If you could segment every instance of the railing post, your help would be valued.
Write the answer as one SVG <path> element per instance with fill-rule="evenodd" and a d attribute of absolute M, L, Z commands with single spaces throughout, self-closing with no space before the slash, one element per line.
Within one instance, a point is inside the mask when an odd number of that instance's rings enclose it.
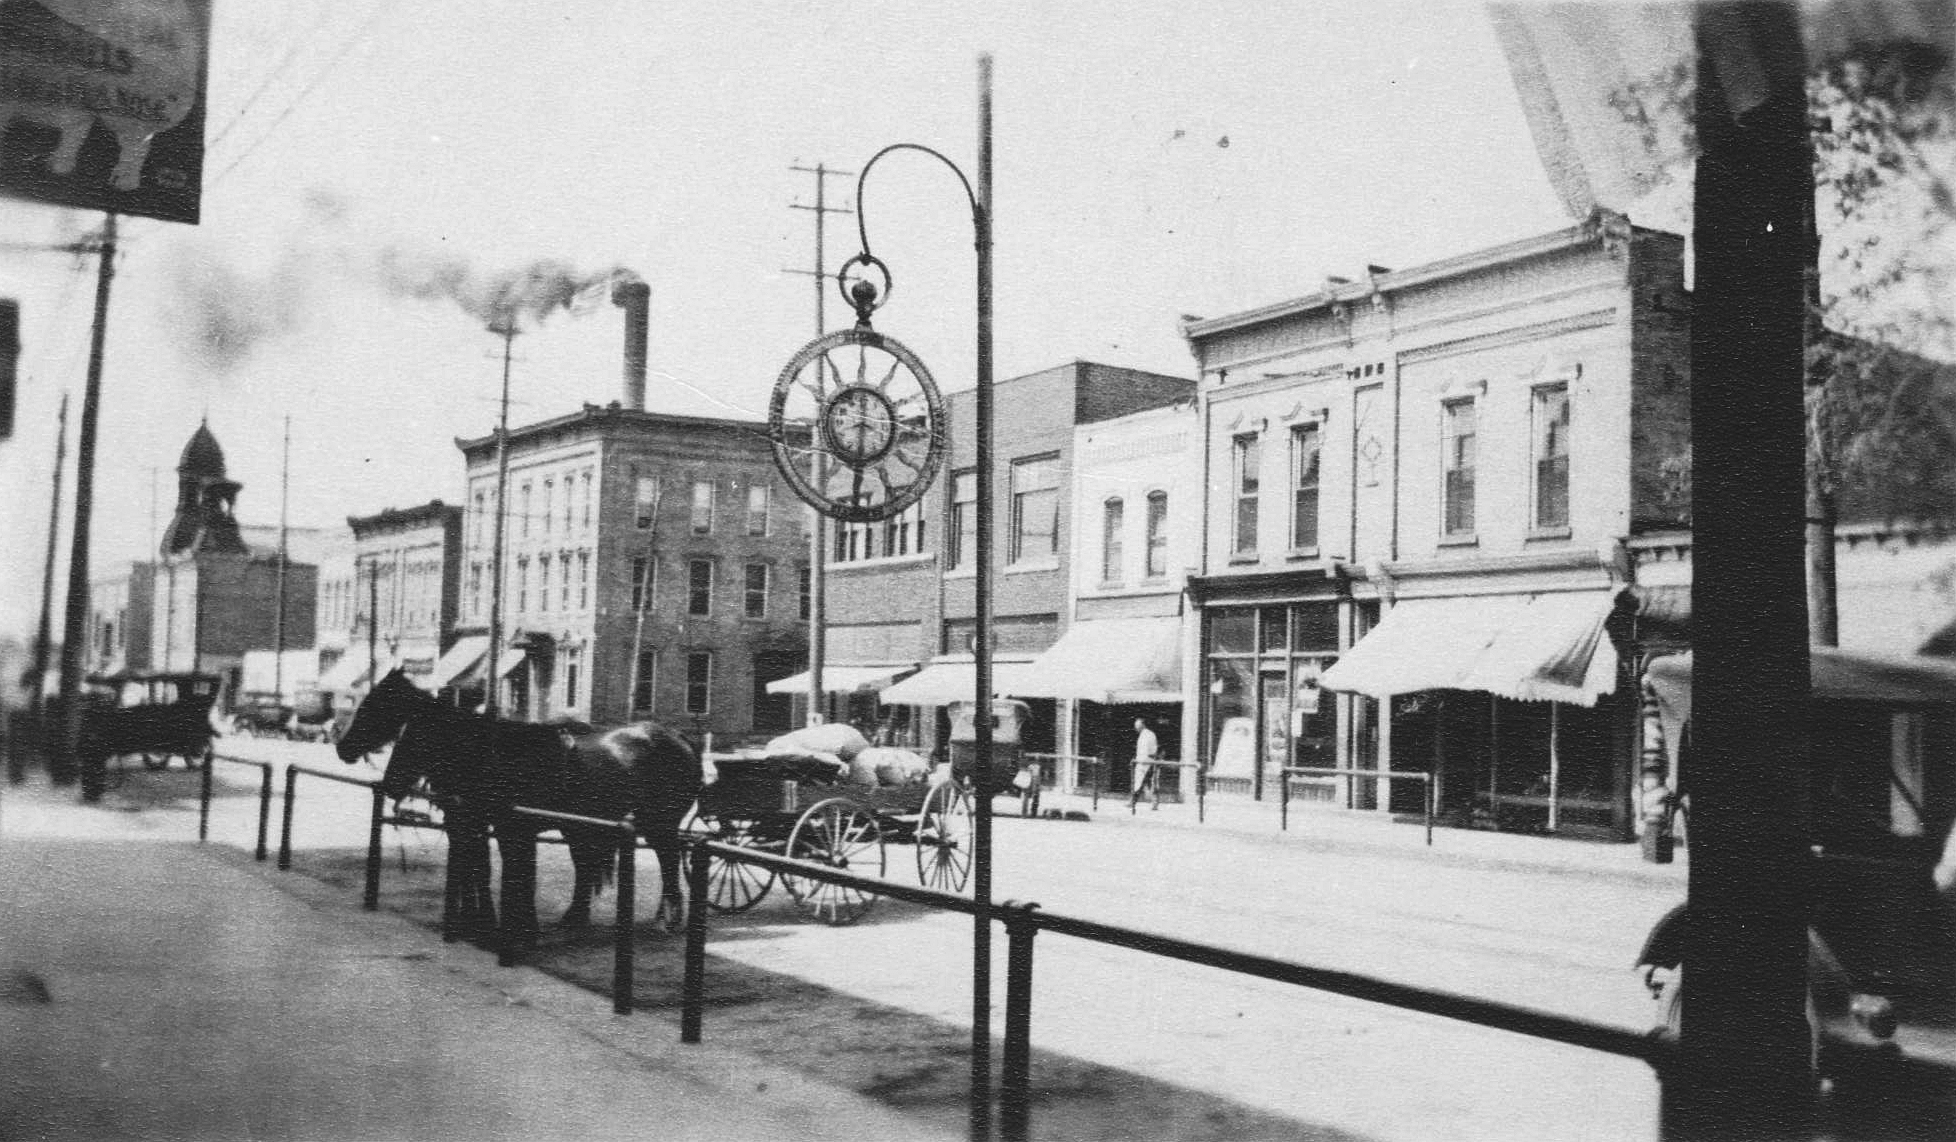
<path fill-rule="evenodd" d="M 1288 805 L 1291 774 L 1286 770 L 1280 772 L 1280 831 L 1287 832 L 1288 828 Z"/>
<path fill-rule="evenodd" d="M 616 1014 L 630 1014 L 634 1006 L 634 976 L 637 832 L 632 814 L 628 814 L 621 825 L 617 855 L 613 1000 L 613 1009 Z"/>
<path fill-rule="evenodd" d="M 289 870 L 291 866 L 291 854 L 292 828 L 296 785 L 299 769 L 289 763 L 286 772 L 280 848 L 278 862 L 278 869 Z"/>
<path fill-rule="evenodd" d="M 1434 810 L 1434 785 L 1431 773 L 1425 775 L 1423 779 L 1426 843 L 1429 848 L 1433 842 Z"/>
<path fill-rule="evenodd" d="M 1030 1032 L 1034 939 L 1038 930 L 1032 916 L 1039 904 L 1009 901 L 1000 908 L 1008 940 L 1006 978 L 1005 1022 L 1000 1091 L 1000 1126 L 1003 1142 L 1024 1142 L 1028 1135 L 1030 1106 Z"/>
<path fill-rule="evenodd" d="M 206 757 L 200 778 L 200 800 L 198 838 L 200 842 L 207 841 L 209 821 L 213 791 L 213 772 L 216 758 L 214 753 Z"/>
<path fill-rule="evenodd" d="M 446 846 L 444 865 L 444 897 L 442 917 L 442 936 L 444 943 L 455 943 L 461 938 L 459 914 L 461 887 L 461 875 L 458 865 L 458 838 L 465 827 L 455 819 L 456 814 L 445 808 L 443 821 Z"/>
<path fill-rule="evenodd" d="M 1094 755 L 1090 758 L 1093 774 L 1092 791 L 1092 808 L 1097 812 L 1101 791 L 1101 787 L 1104 782 L 1104 774 L 1102 758 L 1098 755 Z"/>
<path fill-rule="evenodd" d="M 261 782 L 259 796 L 259 812 L 254 859 L 261 862 L 267 859 L 268 851 L 267 841 L 268 837 L 270 809 L 273 793 L 273 771 L 270 763 L 261 763 Z"/>
<path fill-rule="evenodd" d="M 689 851 L 687 934 L 682 992 L 682 1043 L 695 1044 L 701 1042 L 702 1026 L 708 884 L 709 852 L 704 841 L 694 841 Z"/>
<path fill-rule="evenodd" d="M 1196 780 L 1198 807 L 1198 823 L 1206 822 L 1206 767 L 1198 760 L 1196 764 Z"/>
<path fill-rule="evenodd" d="M 376 786 L 372 791 L 370 819 L 363 900 L 363 908 L 368 911 L 377 911 L 382 860 L 382 829 L 384 810 L 384 795 Z"/>

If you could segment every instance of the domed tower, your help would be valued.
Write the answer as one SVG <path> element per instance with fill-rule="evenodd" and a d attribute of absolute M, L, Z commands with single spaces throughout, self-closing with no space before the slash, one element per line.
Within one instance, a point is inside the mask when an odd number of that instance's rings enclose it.
<path fill-rule="evenodd" d="M 183 450 L 177 470 L 179 481 L 179 500 L 171 522 L 162 539 L 160 554 L 165 558 L 202 553 L 245 555 L 249 553 L 232 512 L 235 498 L 242 485 L 226 478 L 223 452 L 207 423 L 202 422 Z"/>

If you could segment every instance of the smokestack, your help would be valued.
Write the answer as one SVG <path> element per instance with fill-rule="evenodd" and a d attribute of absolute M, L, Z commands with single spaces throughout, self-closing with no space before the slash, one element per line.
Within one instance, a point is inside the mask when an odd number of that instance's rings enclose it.
<path fill-rule="evenodd" d="M 620 280 L 613 285 L 612 302 L 626 311 L 623 352 L 624 408 L 644 411 L 648 345 L 649 284 L 638 280 Z"/>

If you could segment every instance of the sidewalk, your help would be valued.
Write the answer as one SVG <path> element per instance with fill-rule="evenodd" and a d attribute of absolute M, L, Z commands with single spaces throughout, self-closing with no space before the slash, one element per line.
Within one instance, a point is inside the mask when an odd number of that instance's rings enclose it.
<path fill-rule="evenodd" d="M 1047 792 L 1042 795 L 1041 812 L 1083 812 L 1099 827 L 1173 828 L 1213 832 L 1281 844 L 1331 846 L 1344 850 L 1368 850 L 1405 859 L 1425 859 L 1488 868 L 1514 868 L 1674 884 L 1683 893 L 1689 860 L 1681 846 L 1670 865 L 1644 862 L 1640 845 L 1435 826 L 1430 847 L 1423 823 L 1416 818 L 1398 819 L 1382 813 L 1337 809 L 1291 801 L 1287 831 L 1282 826 L 1280 807 L 1274 802 L 1257 802 L 1236 795 L 1210 796 L 1200 810 L 1193 798 L 1185 803 L 1163 802 L 1157 810 L 1145 797 L 1130 813 L 1126 793 L 1100 796 L 1097 810 L 1090 796 Z M 1016 806 L 1000 798 L 993 811 L 1002 817 L 1016 814 Z"/>
<path fill-rule="evenodd" d="M 672 1019 L 653 1014 L 613 1016 L 604 997 L 523 968 L 501 969 L 474 947 L 448 945 L 399 917 L 361 912 L 356 901 L 298 878 L 279 878 L 247 853 L 159 837 L 148 815 L 80 804 L 73 788 L 53 789 L 38 772 L 24 785 L 0 786 L 0 1139 L 556 1139 L 921 1139 L 949 1134 L 882 1104 L 713 1044 L 682 1046 Z"/>

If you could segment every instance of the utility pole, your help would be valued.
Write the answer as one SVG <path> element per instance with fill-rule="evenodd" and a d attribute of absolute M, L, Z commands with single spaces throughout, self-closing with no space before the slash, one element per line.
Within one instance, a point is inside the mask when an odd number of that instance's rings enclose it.
<path fill-rule="evenodd" d="M 283 706 L 285 694 L 283 686 L 283 655 L 286 643 L 288 550 L 289 453 L 290 433 L 290 414 L 284 418 L 284 429 L 282 453 L 280 522 L 276 586 L 277 593 L 276 610 L 274 689 L 279 705 Z"/>
<path fill-rule="evenodd" d="M 506 515 L 506 490 L 508 470 L 508 448 L 507 444 L 512 343 L 518 332 L 513 317 L 506 317 L 486 328 L 503 339 L 502 376 L 499 418 L 496 436 L 497 474 L 492 540 L 489 644 L 487 652 L 485 710 L 492 723 L 500 716 L 498 661 L 502 634 L 502 603 L 504 583 L 504 554 Z"/>
<path fill-rule="evenodd" d="M 59 747 L 50 759 L 50 777 L 58 784 L 72 784 L 78 775 L 82 714 L 80 698 L 82 655 L 89 598 L 89 554 L 94 461 L 106 327 L 117 240 L 117 215 L 107 213 L 98 254 L 98 272 L 90 351 L 78 437 L 76 497 L 61 662 L 61 695 L 63 703 L 63 731 Z M 104 790 L 105 772 L 81 773 L 83 801 L 98 802 Z"/>
<path fill-rule="evenodd" d="M 51 744 L 43 720 L 45 704 L 45 682 L 51 651 L 51 617 L 59 526 L 62 476 L 65 459 L 68 394 L 63 392 L 58 413 L 57 448 L 52 479 L 52 497 L 48 538 L 45 556 L 41 608 L 35 646 L 34 671 L 34 688 L 30 698 L 30 710 L 44 750 Z"/>
<path fill-rule="evenodd" d="M 821 512 L 814 512 L 810 543 L 810 597 L 808 723 L 817 725 L 827 704 L 823 676 L 826 649 L 826 604 L 825 559 L 827 519 Z M 828 283 L 825 267 L 825 218 L 827 214 L 853 214 L 849 208 L 827 206 L 825 191 L 827 177 L 854 177 L 854 172 L 833 170 L 820 163 L 815 168 L 793 165 L 791 170 L 815 175 L 816 200 L 813 206 L 793 202 L 792 208 L 812 211 L 815 217 L 815 248 L 813 270 L 788 269 L 784 272 L 811 276 L 814 280 L 816 335 L 825 333 L 825 305 Z M 818 485 L 826 481 L 826 466 L 818 461 L 815 475 Z"/>

